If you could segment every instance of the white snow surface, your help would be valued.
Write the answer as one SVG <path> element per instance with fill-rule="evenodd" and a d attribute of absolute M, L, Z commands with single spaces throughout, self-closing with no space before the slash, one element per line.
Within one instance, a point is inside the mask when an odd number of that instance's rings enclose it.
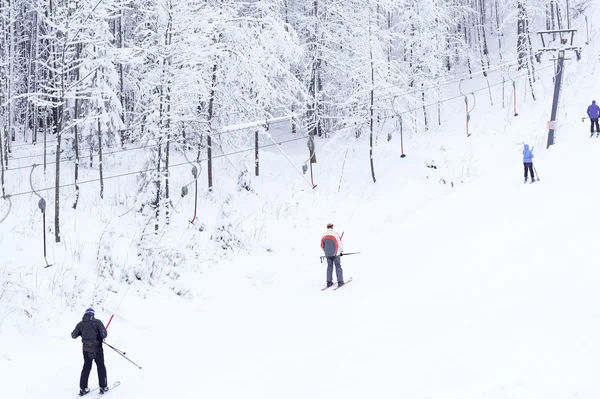
<path fill-rule="evenodd" d="M 82 345 L 69 334 L 91 302 L 105 324 L 123 299 L 110 326 L 108 342 L 124 351 L 144 369 L 140 370 L 105 347 L 109 381 L 123 382 L 109 398 L 305 398 L 517 399 L 600 398 L 600 273 L 597 260 L 599 215 L 597 174 L 600 167 L 600 138 L 589 138 L 589 124 L 580 120 L 593 97 L 600 101 L 597 40 L 584 51 L 582 62 L 568 61 L 559 115 L 556 146 L 544 149 L 552 95 L 552 69 L 545 69 L 535 86 L 537 101 L 533 101 L 523 78 L 518 81 L 519 116 L 513 117 L 510 83 L 502 109 L 500 86 L 493 87 L 494 107 L 486 92 L 479 92 L 467 140 L 464 130 L 464 104 L 461 99 L 442 105 L 442 125 L 418 133 L 404 132 L 406 158 L 401 158 L 398 131 L 388 143 L 385 136 L 394 123 L 380 129 L 374 157 L 377 183 L 371 181 L 368 159 L 368 136 L 346 146 L 341 135 L 318 141 L 314 191 L 296 170 L 307 158 L 306 142 L 298 141 L 281 145 L 296 165 L 292 165 L 273 147 L 261 151 L 261 177 L 252 179 L 254 193 L 235 190 L 240 164 L 252 164 L 252 153 L 232 159 L 238 170 L 221 158 L 214 195 L 206 195 L 204 173 L 198 221 L 207 225 L 204 233 L 188 223 L 193 207 L 193 194 L 177 202 L 172 231 L 159 245 L 187 255 L 179 268 L 164 268 L 169 275 L 126 284 L 119 269 L 112 278 L 98 276 L 97 253 L 101 240 L 111 234 L 110 251 L 121 266 L 134 265 L 142 218 L 133 211 L 121 217 L 134 203 L 128 196 L 135 178 L 107 181 L 108 198 L 101 202 L 90 186 L 82 186 L 82 201 L 76 212 L 65 199 L 62 245 L 48 237 L 50 268 L 44 270 L 41 252 L 41 220 L 35 195 L 18 198 L 7 221 L 0 225 L 0 370 L 3 398 L 63 398 L 77 395 Z M 319 262 L 319 238 L 330 220 L 343 235 L 346 251 L 362 253 L 342 258 L 346 279 L 353 276 L 353 282 L 337 291 L 320 291 L 325 282 L 325 266 Z M 240 247 L 224 253 L 210 239 L 224 205 L 239 233 Z M 521 155 L 523 141 L 535 147 L 535 164 L 542 181 L 523 185 Z M 191 181 L 186 166 L 174 173 L 174 188 Z M 127 155 L 118 161 L 123 171 L 131 170 L 136 159 Z M 28 169 L 13 190 L 27 191 Z M 37 186 L 52 186 L 52 172 L 47 181 L 37 176 Z M 471 88 L 485 87 L 485 80 L 464 82 Z M 292 137 L 285 126 L 276 136 L 283 140 Z M 347 158 L 340 191 L 340 174 L 347 148 Z M 98 386 L 94 365 L 89 386 Z M 501 78 L 499 73 L 489 75 L 493 84 Z M 107 174 L 118 174 L 117 163 Z M 425 167 L 433 160 L 438 169 Z"/>

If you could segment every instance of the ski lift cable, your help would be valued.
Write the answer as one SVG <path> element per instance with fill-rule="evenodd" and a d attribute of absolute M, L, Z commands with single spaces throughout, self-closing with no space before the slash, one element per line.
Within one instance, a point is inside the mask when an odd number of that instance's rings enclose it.
<path fill-rule="evenodd" d="M 457 77 L 445 82 L 412 90 L 405 92 L 385 95 L 373 98 L 375 101 L 379 101 L 399 97 L 405 97 L 416 93 L 420 93 L 427 90 L 431 90 L 443 87 L 452 84 L 457 83 L 465 79 L 469 79 L 475 76 L 493 71 L 504 68 L 504 67 L 518 63 L 518 60 L 514 60 L 491 67 L 484 70 Z M 340 109 L 347 108 L 349 104 L 338 107 Z"/>
<path fill-rule="evenodd" d="M 103 152 L 103 156 L 112 155 L 132 151 L 146 149 L 162 145 L 165 143 L 155 143 L 136 147 L 116 150 L 107 152 Z M 242 126 L 244 127 L 230 128 L 225 131 L 212 133 L 211 136 L 220 136 L 251 128 L 250 126 Z M 26 156 L 11 158 L 8 161 L 12 161 L 32 158 L 41 157 L 45 154 L 37 154 L 35 155 Z M 193 144 L 188 138 L 182 139 L 184 138 L 176 140 L 170 140 L 170 143 L 179 144 Z M 26 165 L 13 168 L 7 169 L 5 171 L 10 171 L 30 168 L 33 165 Z M 59 163 L 72 162 L 75 160 L 67 157 L 58 161 Z M 79 158 L 89 157 L 95 155 L 93 151 Z M 277 118 L 280 123 L 282 118 L 290 118 L 297 114 L 293 114 L 288 116 Z M 56 164 L 56 161 L 46 162 L 46 165 L 51 165 Z M 232 126 L 238 126 L 237 124 Z M 51 154 L 55 156 L 55 153 Z"/>
<path fill-rule="evenodd" d="M 155 167 L 146 169 L 123 173 L 121 174 L 103 177 L 103 180 L 107 180 L 116 179 L 137 174 L 155 171 Z M 34 193 L 39 196 L 39 192 L 52 190 L 57 186 L 53 186 L 36 190 L 21 192 L 14 194 L 7 194 L 6 197 L 15 197 Z M 240 154 L 245 152 L 254 151 L 255 147 L 252 148 L 244 149 L 224 154 L 212 156 L 212 160 L 226 156 Z M 268 144 L 258 147 L 261 148 L 265 148 L 305 139 L 303 138 L 297 138 L 281 141 L 274 144 Z M 78 182 L 79 185 L 90 183 L 98 182 L 102 179 L 97 178 Z M 187 165 L 190 165 L 186 162 L 174 164 L 169 166 L 169 169 Z M 59 188 L 62 188 L 75 186 L 75 183 L 69 183 L 67 184 L 59 185 Z M 198 160 L 207 162 L 208 158 Z"/>
<path fill-rule="evenodd" d="M 447 98 L 443 100 L 419 106 L 420 107 L 411 108 L 401 112 L 396 112 L 392 115 L 382 118 L 383 119 L 388 119 L 406 114 L 414 111 L 423 107 L 428 107 L 436 105 L 439 103 L 449 102 L 464 97 L 461 95 Z M 105 180 L 127 176 L 150 171 L 154 169 L 145 169 L 112 176 L 108 176 L 104 178 Z M 34 191 L 27 191 L 5 196 L 14 197 L 34 193 Z M 370 122 L 366 121 L 358 125 L 345 127 L 338 130 L 340 131 L 368 124 Z M 250 149 L 245 149 L 230 153 L 226 155 L 233 155 L 254 150 L 255 148 Z M 277 143 L 279 145 L 289 142 L 305 139 L 304 135 L 303 137 L 284 141 Z M 80 182 L 77 184 L 83 184 L 100 181 L 100 179 L 93 179 Z M 472 93 L 485 90 L 489 90 L 487 86 L 482 88 L 473 90 Z M 60 185 L 59 188 L 75 186 L 74 183 Z M 188 165 L 188 162 L 172 165 L 169 167 L 176 167 L 184 165 Z M 37 192 L 50 190 L 56 187 L 51 187 L 37 190 Z M 537 69 L 540 71 L 552 67 L 552 65 Z M 502 84 L 502 81 L 488 86 L 493 87 Z M 276 144 L 268 144 L 268 145 L 258 147 L 260 148 L 270 147 Z M 516 78 L 526 76 L 526 73 L 516 76 Z M 221 157 L 224 155 L 219 155 L 212 157 L 215 158 Z"/>

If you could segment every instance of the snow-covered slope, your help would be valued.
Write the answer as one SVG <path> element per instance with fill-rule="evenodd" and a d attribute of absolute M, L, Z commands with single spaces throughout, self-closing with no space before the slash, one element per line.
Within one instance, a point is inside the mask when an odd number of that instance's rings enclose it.
<path fill-rule="evenodd" d="M 366 139 L 341 149 L 332 139 L 317 141 L 319 163 L 315 167 L 315 191 L 294 169 L 307 158 L 303 140 L 282 146 L 295 165 L 291 165 L 272 147 L 261 152 L 261 178 L 252 180 L 254 192 L 237 191 L 235 169 L 220 179 L 215 194 L 201 199 L 198 225 L 189 225 L 192 198 L 177 199 L 173 224 L 181 227 L 149 249 L 187 255 L 184 264 L 159 269 L 131 271 L 142 279 L 126 285 L 128 257 L 136 257 L 133 241 L 144 224 L 136 215 L 124 214 L 133 205 L 125 194 L 133 179 L 112 186 L 106 203 L 82 193 L 81 208 L 96 210 L 71 212 L 63 245 L 49 244 L 53 268 L 42 269 L 39 213 L 34 195 L 16 204 L 1 232 L 2 256 L 0 299 L 0 372 L 4 398 L 75 397 L 81 363 L 80 345 L 68 335 L 89 303 L 96 303 L 96 316 L 105 322 L 121 303 L 109 329 L 109 341 L 143 367 L 141 371 L 109 349 L 105 349 L 109 381 L 120 380 L 124 384 L 109 395 L 114 398 L 400 398 L 497 399 L 599 398 L 600 320 L 596 254 L 600 216 L 597 209 L 600 138 L 589 138 L 587 122 L 580 121 L 591 98 L 599 99 L 597 41 L 584 50 L 582 62 L 568 61 L 556 145 L 545 151 L 546 126 L 552 97 L 552 68 L 544 70 L 536 86 L 537 102 L 519 92 L 519 117 L 512 117 L 512 93 L 506 92 L 507 109 L 500 106 L 500 87 L 494 87 L 495 105 L 483 93 L 471 119 L 471 138 L 465 138 L 462 99 L 443 104 L 443 125 L 416 135 L 404 134 L 406 158 L 400 158 L 397 132 L 390 142 L 384 139 L 393 122 L 381 130 L 375 153 L 376 184 L 371 183 Z M 318 240 L 329 220 L 344 233 L 345 250 L 363 253 L 343 258 L 344 273 L 355 280 L 342 290 L 321 292 L 326 270 L 319 262 Z M 542 181 L 533 185 L 522 184 L 521 145 L 525 141 L 535 146 L 535 164 Z M 231 222 L 237 235 L 216 243 L 206 233 Z M 115 269 L 98 269 L 98 254 L 114 257 Z M 174 176 L 174 187 L 189 183 L 190 176 Z M 136 159 L 120 158 L 123 170 L 132 168 Z M 14 191 L 27 191 L 27 170 L 21 183 Z M 469 82 L 470 89 L 485 87 L 485 81 Z M 180 240 L 204 223 L 206 229 Z M 252 158 L 234 158 L 237 167 Z M 228 255 L 220 259 L 225 241 Z M 94 370 L 89 385 L 97 385 Z"/>

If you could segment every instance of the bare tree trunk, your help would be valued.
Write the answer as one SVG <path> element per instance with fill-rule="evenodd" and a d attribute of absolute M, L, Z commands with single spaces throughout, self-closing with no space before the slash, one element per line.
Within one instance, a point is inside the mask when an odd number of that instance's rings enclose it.
<path fill-rule="evenodd" d="M 126 98 L 124 92 L 124 69 L 123 62 L 119 62 L 119 78 L 120 90 L 119 94 L 121 105 L 121 118 L 123 125 L 124 123 L 123 129 L 121 132 L 121 145 L 123 149 L 125 143 L 129 138 L 127 129 L 128 125 L 126 122 Z M 122 10 L 120 15 L 118 19 L 119 33 L 118 31 L 119 43 L 119 49 L 123 49 L 124 42 L 123 35 L 124 37 L 123 17 L 122 13 L 125 12 Z"/>
<path fill-rule="evenodd" d="M 4 155 L 3 146 L 4 148 L 3 140 L 3 136 L 4 136 L 1 129 L 0 130 L 0 183 L 2 191 L 2 197 L 6 197 L 5 186 L 5 178 Z"/>
<path fill-rule="evenodd" d="M 92 168 L 93 166 L 93 158 L 94 160 L 93 153 L 93 135 L 94 134 L 90 133 L 87 138 L 88 146 L 90 150 L 89 153 L 89 168 Z"/>
<path fill-rule="evenodd" d="M 73 209 L 77 209 L 78 202 L 80 191 L 78 183 L 79 175 L 79 165 L 80 161 L 79 150 L 79 133 L 78 129 L 79 107 L 79 99 L 77 95 L 74 102 L 74 146 L 75 156 L 74 173 L 75 195 L 75 200 L 72 206 Z M 76 44 L 76 49 L 77 59 L 79 59 L 81 50 L 81 44 Z M 77 68 L 76 75 L 76 81 L 79 81 L 80 77 L 80 68 Z"/>
<path fill-rule="evenodd" d="M 161 173 L 162 147 L 162 142 L 161 144 L 162 139 L 159 139 L 158 151 L 157 156 L 157 175 L 155 185 L 156 183 L 156 196 L 155 201 L 153 205 L 155 208 L 155 215 L 156 219 L 155 224 L 155 233 L 156 235 L 160 227 L 159 222 L 160 213 L 161 193 L 161 178 L 160 180 Z"/>
<path fill-rule="evenodd" d="M 466 17 L 463 17 L 463 22 L 464 28 L 463 26 L 464 32 L 465 42 L 467 43 L 468 47 L 470 47 L 472 41 L 470 37 L 468 27 L 467 29 L 467 24 Z M 470 75 L 472 74 L 472 70 L 471 65 L 470 58 L 467 53 L 467 63 L 469 74 Z"/>
<path fill-rule="evenodd" d="M 104 188 L 103 173 L 103 152 L 102 137 L 101 120 L 100 116 L 102 112 L 102 108 L 98 108 L 98 116 L 97 127 L 98 149 L 99 167 L 100 189 L 100 198 L 103 199 Z"/>
<path fill-rule="evenodd" d="M 64 73 L 60 73 L 60 95 L 58 99 L 60 105 L 53 107 L 53 123 L 54 131 L 56 136 L 55 173 L 55 216 L 54 220 L 55 224 L 55 242 L 58 243 L 61 241 L 60 230 L 60 163 L 61 143 L 63 123 L 63 113 L 65 89 Z M 56 53 L 51 46 L 50 51 L 54 60 L 52 64 L 54 72 L 50 73 L 51 81 L 51 87 L 56 89 L 56 76 L 59 72 L 57 62 Z M 53 10 L 53 2 L 50 0 L 48 2 L 50 15 L 53 20 L 54 15 Z M 56 30 L 56 36 L 59 40 L 63 38 L 60 30 Z M 63 46 L 62 59 L 62 66 L 64 66 L 65 56 L 65 49 Z"/>
<path fill-rule="evenodd" d="M 518 70 L 520 70 L 526 66 L 527 60 L 526 37 L 526 21 L 525 8 L 523 3 L 519 1 L 518 5 L 518 9 L 517 34 L 518 34 L 517 41 L 518 65 Z"/>
<path fill-rule="evenodd" d="M 165 168 L 164 172 L 165 178 L 165 197 L 168 201 L 169 197 L 169 169 L 170 147 L 170 135 L 168 132 L 167 137 L 165 156 Z M 169 211 L 167 206 L 165 217 L 166 215 L 166 223 L 168 226 L 169 222 Z"/>
<path fill-rule="evenodd" d="M 375 84 L 374 65 L 372 44 L 371 42 L 370 47 L 371 78 L 370 103 L 370 148 L 369 146 L 370 154 L 370 162 L 372 177 L 373 181 L 376 182 L 374 167 L 373 152 L 373 144 L 374 122 L 374 96 Z M 372 35 L 371 30 L 371 15 L 369 15 L 369 38 Z"/>
<path fill-rule="evenodd" d="M 423 89 L 424 85 L 424 83 L 421 83 L 422 89 L 422 107 L 424 118 L 425 131 L 428 131 L 428 119 L 426 107 L 425 98 L 425 90 Z"/>
<path fill-rule="evenodd" d="M 33 74 L 33 92 L 37 93 L 38 85 L 38 66 L 37 62 L 33 61 L 38 59 L 39 50 L 38 31 L 39 30 L 38 23 L 38 15 L 37 10 L 34 13 L 34 37 L 35 43 L 34 50 L 32 58 Z M 39 122 L 39 108 L 37 104 L 33 104 L 33 124 L 32 143 L 37 143 L 38 136 Z"/>
<path fill-rule="evenodd" d="M 486 59 L 487 66 L 489 69 L 491 64 L 489 56 L 489 49 L 487 41 L 486 28 L 485 30 L 486 18 L 485 4 L 484 0 L 479 0 L 480 3 L 481 17 L 480 27 L 483 44 L 483 54 Z"/>
<path fill-rule="evenodd" d="M 44 110 L 44 115 L 42 119 L 43 123 L 44 139 L 43 137 L 44 154 L 43 152 L 44 170 L 44 174 L 46 173 L 47 167 L 47 133 L 49 122 L 49 114 L 47 110 Z"/>
<path fill-rule="evenodd" d="M 535 71 L 535 64 L 534 59 L 533 46 L 531 38 L 531 32 L 529 26 L 529 20 L 526 12 L 526 29 L 527 39 L 529 58 L 528 63 L 528 67 L 531 71 L 530 79 L 532 79 L 532 82 L 530 82 L 533 96 L 535 101 L 535 96 L 533 93 L 533 88 L 532 83 L 536 82 Z"/>
<path fill-rule="evenodd" d="M 5 167 L 8 167 L 8 158 L 9 138 L 9 132 L 4 127 L 4 163 Z"/>
<path fill-rule="evenodd" d="M 37 60 L 38 40 L 37 33 L 38 29 L 37 22 L 37 10 L 33 10 L 32 23 L 32 30 L 29 48 L 29 60 L 27 74 L 27 93 L 35 93 L 37 89 L 37 63 L 34 61 Z M 26 120 L 24 126 L 24 133 L 31 124 L 32 131 L 32 142 L 34 145 L 37 141 L 37 106 L 29 99 L 26 100 Z"/>
<path fill-rule="evenodd" d="M 309 94 L 311 98 L 311 104 L 309 110 L 309 135 L 312 141 L 313 145 L 312 151 L 309 150 L 311 155 L 311 164 L 316 163 L 317 162 L 314 147 L 315 142 L 314 140 L 315 136 L 320 137 L 322 136 L 321 122 L 321 113 L 320 94 L 321 90 L 320 73 L 321 60 L 318 43 L 319 39 L 319 0 L 313 0 L 313 13 L 315 24 L 314 22 L 313 44 L 310 49 L 313 54 L 313 58 L 311 72 L 311 81 L 309 87 Z"/>
<path fill-rule="evenodd" d="M 447 37 L 446 40 L 446 50 L 447 54 L 445 57 L 445 62 L 444 62 L 447 71 L 451 71 L 452 63 L 451 50 L 451 46 L 449 37 Z"/>
<path fill-rule="evenodd" d="M 60 230 L 60 158 L 61 144 L 62 118 L 58 114 L 60 113 L 56 112 L 55 113 L 56 120 L 54 121 L 55 125 L 56 135 L 56 157 L 55 161 L 56 165 L 55 170 L 55 235 L 55 242 L 58 243 L 61 241 Z M 62 108 L 62 105 L 59 107 Z"/>
<path fill-rule="evenodd" d="M 168 68 L 167 72 L 166 103 L 166 122 L 165 127 L 167 131 L 167 138 L 165 154 L 165 168 L 164 172 L 165 180 L 165 197 L 167 201 L 165 203 L 165 223 L 169 226 L 170 219 L 168 199 L 169 199 L 169 166 L 170 144 L 170 127 L 171 97 L 171 88 L 172 80 L 171 63 L 172 59 L 170 55 L 166 61 Z M 166 47 L 169 48 L 172 44 L 172 14 L 169 14 L 169 19 L 165 40 Z M 173 6 L 172 2 L 169 2 L 169 10 L 172 10 Z"/>
<path fill-rule="evenodd" d="M 476 19 L 475 29 L 477 42 L 477 47 L 480 53 L 480 60 L 484 78 L 487 77 L 487 71 L 485 67 L 485 54 L 487 43 L 484 47 L 483 27 L 482 25 L 483 21 L 483 17 L 480 19 Z M 481 7 L 480 0 L 476 0 L 476 4 L 475 5 L 478 16 L 476 17 L 480 17 L 481 13 Z"/>
<path fill-rule="evenodd" d="M 551 29 L 554 30 L 555 30 L 556 25 L 555 14 L 555 4 L 554 0 L 551 0 L 550 3 L 551 24 Z M 556 40 L 556 33 L 553 33 L 553 40 Z"/>
<path fill-rule="evenodd" d="M 213 179 L 212 150 L 212 123 L 214 108 L 214 99 L 216 91 L 218 60 L 215 61 L 212 72 L 212 79 L 210 97 L 208 107 L 208 127 L 209 129 L 207 137 L 208 174 L 208 183 L 209 191 L 212 192 L 213 183 Z"/>
<path fill-rule="evenodd" d="M 501 28 L 499 11 L 498 6 L 498 0 L 496 0 L 495 3 L 495 7 L 496 23 L 497 27 L 498 45 L 500 64 L 502 64 L 503 60 L 502 46 L 502 42 L 501 37 L 503 36 Z"/>
<path fill-rule="evenodd" d="M 388 74 L 389 77 L 391 75 L 392 57 L 392 38 L 388 39 L 387 52 Z M 388 11 L 387 16 L 387 27 L 388 31 L 392 31 L 392 15 L 391 11 Z"/>
<path fill-rule="evenodd" d="M 7 0 L 8 16 L 8 47 L 7 45 L 8 55 L 6 61 L 9 65 L 8 69 L 9 75 L 7 82 L 7 94 L 8 102 L 7 106 L 8 118 L 8 131 L 11 139 L 7 141 L 8 153 L 12 153 L 12 142 L 15 141 L 15 130 L 13 126 L 14 112 L 14 103 L 12 98 L 13 94 L 13 80 L 15 76 L 14 71 L 14 60 L 15 54 L 14 41 L 14 28 L 15 22 L 13 19 L 13 13 L 11 1 Z"/>
<path fill-rule="evenodd" d="M 0 95 L 0 104 L 6 103 L 8 99 L 8 91 L 6 87 L 9 84 L 5 81 L 8 79 L 8 74 L 6 70 L 6 64 L 5 60 L 8 59 L 8 52 L 7 48 L 8 46 L 6 32 L 7 32 L 6 23 L 7 23 L 6 19 L 3 15 L 0 19 Z M 6 128 L 8 124 L 6 118 L 7 114 L 6 107 L 0 107 L 0 129 L 4 132 L 3 136 L 0 132 L 0 137 L 3 137 L 2 152 L 3 150 L 3 158 L 2 167 L 8 166 L 8 152 L 7 148 L 8 144 Z M 0 10 L 4 8 L 3 1 L 0 0 Z"/>

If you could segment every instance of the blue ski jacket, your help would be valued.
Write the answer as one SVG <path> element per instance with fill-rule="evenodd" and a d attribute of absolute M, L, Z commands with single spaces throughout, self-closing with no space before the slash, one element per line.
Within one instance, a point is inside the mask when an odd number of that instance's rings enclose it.
<path fill-rule="evenodd" d="M 588 116 L 592 119 L 598 119 L 600 116 L 600 106 L 599 106 L 595 103 L 594 103 L 588 107 L 587 112 Z"/>
<path fill-rule="evenodd" d="M 532 152 L 529 148 L 529 146 L 528 144 L 524 144 L 523 157 L 523 162 L 526 163 L 532 163 L 532 160 L 534 156 Z"/>

